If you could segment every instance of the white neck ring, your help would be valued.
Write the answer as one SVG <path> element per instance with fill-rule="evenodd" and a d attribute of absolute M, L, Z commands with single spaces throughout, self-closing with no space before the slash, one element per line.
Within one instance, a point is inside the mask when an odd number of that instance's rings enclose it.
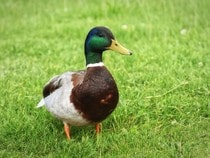
<path fill-rule="evenodd" d="M 91 67 L 95 67 L 104 66 L 104 63 L 102 62 L 98 62 L 100 63 L 95 63 L 91 64 L 93 63 L 87 65 L 87 68 Z"/>

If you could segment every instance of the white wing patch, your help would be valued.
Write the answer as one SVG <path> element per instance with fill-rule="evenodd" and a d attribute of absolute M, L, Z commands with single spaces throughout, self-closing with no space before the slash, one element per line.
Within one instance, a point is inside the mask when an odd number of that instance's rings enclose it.
<path fill-rule="evenodd" d="M 82 113 L 78 111 L 70 101 L 70 97 L 73 86 L 73 84 L 71 80 L 73 72 L 67 72 L 59 76 L 57 76 L 49 81 L 48 83 L 53 80 L 54 80 L 54 83 L 58 83 L 62 85 L 61 86 L 46 97 L 40 101 L 37 107 L 41 107 L 44 105 L 50 113 L 51 113 L 56 117 L 64 122 L 69 123 L 67 124 L 79 126 L 90 124 L 90 122 L 82 117 Z"/>

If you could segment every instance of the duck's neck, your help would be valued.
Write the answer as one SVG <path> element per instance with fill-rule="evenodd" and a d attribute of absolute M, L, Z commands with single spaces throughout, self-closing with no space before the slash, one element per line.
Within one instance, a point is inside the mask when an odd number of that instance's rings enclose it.
<path fill-rule="evenodd" d="M 102 52 L 94 52 L 86 50 L 85 51 L 86 65 L 87 66 L 91 64 L 93 65 L 94 64 L 98 65 L 96 64 L 101 63 L 102 63 Z"/>
<path fill-rule="evenodd" d="M 104 66 L 103 62 L 98 62 L 100 63 L 89 64 L 88 63 L 87 68 L 94 67 L 99 67 Z"/>

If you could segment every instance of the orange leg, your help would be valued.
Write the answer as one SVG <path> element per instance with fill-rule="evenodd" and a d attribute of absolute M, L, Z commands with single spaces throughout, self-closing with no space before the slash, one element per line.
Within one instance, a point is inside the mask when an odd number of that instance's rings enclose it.
<path fill-rule="evenodd" d="M 98 123 L 95 125 L 96 133 L 97 134 L 99 134 L 101 130 L 101 125 L 102 124 Z"/>
<path fill-rule="evenodd" d="M 67 139 L 70 140 L 70 129 L 68 124 L 66 123 L 64 123 L 64 129 Z"/>

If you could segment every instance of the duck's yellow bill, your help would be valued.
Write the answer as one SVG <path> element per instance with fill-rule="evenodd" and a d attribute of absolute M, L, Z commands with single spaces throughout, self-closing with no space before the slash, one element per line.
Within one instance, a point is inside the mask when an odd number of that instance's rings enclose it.
<path fill-rule="evenodd" d="M 117 52 L 124 55 L 132 55 L 132 52 L 126 48 L 124 47 L 115 40 L 112 39 L 112 43 L 111 43 L 110 47 L 108 47 L 106 48 Z"/>

